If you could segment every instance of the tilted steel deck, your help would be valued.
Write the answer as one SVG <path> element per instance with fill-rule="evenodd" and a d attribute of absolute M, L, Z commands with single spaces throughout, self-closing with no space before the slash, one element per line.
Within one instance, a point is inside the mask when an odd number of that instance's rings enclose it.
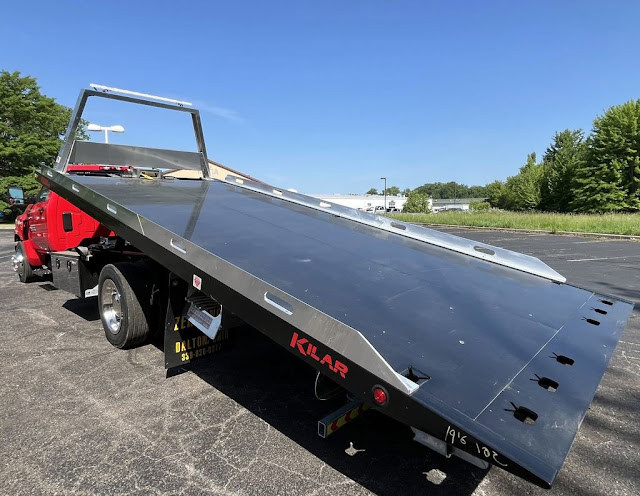
<path fill-rule="evenodd" d="M 202 291 L 364 400 L 370 400 L 372 386 L 379 383 L 390 391 L 385 413 L 473 455 L 544 486 L 550 485 L 561 467 L 633 307 L 627 302 L 565 284 L 562 276 L 534 258 L 319 201 L 244 180 L 169 181 L 67 176 L 45 167 L 40 180 L 190 283 L 194 276 L 202 279 Z M 405 377 L 409 368 L 430 379 L 414 382 Z M 346 370 L 336 367 L 338 359 Z"/>

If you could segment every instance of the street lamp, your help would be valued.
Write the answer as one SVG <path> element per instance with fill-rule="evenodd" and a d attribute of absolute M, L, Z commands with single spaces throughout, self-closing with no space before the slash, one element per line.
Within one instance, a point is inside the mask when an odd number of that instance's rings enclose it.
<path fill-rule="evenodd" d="M 385 214 L 387 211 L 386 203 L 387 187 L 386 188 L 387 183 L 386 182 L 387 178 L 386 177 L 382 177 L 379 179 L 384 180 L 384 210 Z"/>
<path fill-rule="evenodd" d="M 87 131 L 104 131 L 105 143 L 109 144 L 108 136 L 108 132 L 111 131 L 111 132 L 124 133 L 125 129 L 122 125 L 102 126 L 96 124 L 90 123 L 87 127 Z"/>

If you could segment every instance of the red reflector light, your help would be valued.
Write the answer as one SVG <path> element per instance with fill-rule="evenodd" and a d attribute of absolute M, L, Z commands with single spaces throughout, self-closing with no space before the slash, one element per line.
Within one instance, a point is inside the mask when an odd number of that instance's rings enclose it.
<path fill-rule="evenodd" d="M 383 388 L 379 386 L 375 386 L 373 389 L 373 396 L 374 402 L 378 405 L 382 405 L 386 404 L 388 399 L 387 393 Z"/>

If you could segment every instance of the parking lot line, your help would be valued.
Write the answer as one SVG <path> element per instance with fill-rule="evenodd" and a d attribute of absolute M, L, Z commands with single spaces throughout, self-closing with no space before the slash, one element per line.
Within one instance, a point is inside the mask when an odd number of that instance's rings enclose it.
<path fill-rule="evenodd" d="M 592 261 L 609 260 L 620 259 L 635 258 L 640 257 L 640 255 L 625 255 L 627 256 L 609 257 L 592 258 L 576 259 L 568 259 L 567 262 L 575 262 Z"/>

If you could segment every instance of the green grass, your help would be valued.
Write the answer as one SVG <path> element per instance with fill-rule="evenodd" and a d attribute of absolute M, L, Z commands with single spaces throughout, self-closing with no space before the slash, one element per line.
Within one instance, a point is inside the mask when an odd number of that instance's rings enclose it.
<path fill-rule="evenodd" d="M 480 227 L 513 228 L 531 230 L 582 232 L 630 235 L 640 235 L 640 214 L 581 214 L 535 213 L 514 212 L 493 210 L 488 212 L 442 212 L 431 214 L 395 214 L 389 216 L 399 220 L 416 223 L 441 224 Z"/>

